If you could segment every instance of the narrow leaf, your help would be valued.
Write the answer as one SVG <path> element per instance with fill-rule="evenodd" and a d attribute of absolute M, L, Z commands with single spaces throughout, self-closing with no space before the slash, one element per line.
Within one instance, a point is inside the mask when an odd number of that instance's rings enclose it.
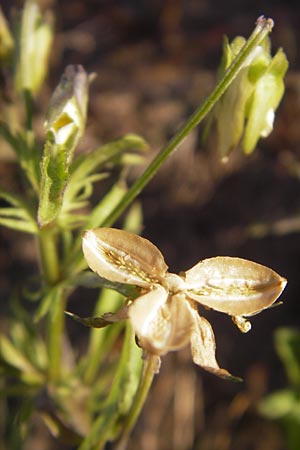
<path fill-rule="evenodd" d="M 34 227 L 33 224 L 27 221 L 22 220 L 12 219 L 0 217 L 0 224 L 8 228 L 14 229 L 14 230 L 32 234 L 36 234 L 37 230 L 35 225 Z M 0 215 L 1 217 L 1 213 L 0 211 Z"/>
<path fill-rule="evenodd" d="M 66 311 L 64 312 L 74 320 L 88 327 L 95 328 L 102 328 L 112 324 L 121 320 L 123 320 L 127 319 L 128 315 L 127 314 L 127 307 L 123 307 L 116 313 L 107 313 L 105 314 L 101 317 L 90 317 L 82 318 L 70 312 Z"/>

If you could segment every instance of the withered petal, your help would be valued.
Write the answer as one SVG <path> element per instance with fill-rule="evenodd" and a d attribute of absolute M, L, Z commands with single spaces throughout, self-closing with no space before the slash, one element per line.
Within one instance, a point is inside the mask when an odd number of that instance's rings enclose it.
<path fill-rule="evenodd" d="M 225 379 L 229 379 L 235 381 L 241 381 L 241 379 L 232 375 L 226 370 L 219 367 L 215 357 L 216 347 L 214 334 L 210 323 L 204 318 L 198 315 L 197 311 L 194 309 L 194 326 L 190 336 L 192 356 L 194 363 L 200 366 L 205 370 Z"/>
<path fill-rule="evenodd" d="M 129 232 L 112 228 L 99 228 L 91 230 L 86 230 L 83 234 L 83 252 L 86 260 L 91 269 L 97 273 L 102 277 L 112 281 L 123 283 L 134 284 L 138 286 L 147 286 L 161 281 L 165 275 L 167 270 L 167 266 L 161 253 L 156 246 L 146 239 Z"/>
<path fill-rule="evenodd" d="M 175 295 L 171 298 L 167 291 L 158 284 L 150 291 L 144 295 L 136 299 L 129 307 L 129 317 L 133 327 L 138 337 L 141 347 L 153 354 L 162 355 L 170 351 L 176 350 L 183 347 L 189 343 L 191 328 L 193 324 L 193 318 L 186 302 L 184 295 Z"/>
<path fill-rule="evenodd" d="M 218 311 L 224 312 L 233 316 L 244 316 L 251 315 L 271 306 L 276 300 L 282 292 L 286 284 L 286 280 L 274 271 L 264 266 L 254 262 L 239 258 L 229 257 L 216 257 L 201 261 L 182 276 L 188 287 L 186 293 L 188 297 L 203 305 Z"/>

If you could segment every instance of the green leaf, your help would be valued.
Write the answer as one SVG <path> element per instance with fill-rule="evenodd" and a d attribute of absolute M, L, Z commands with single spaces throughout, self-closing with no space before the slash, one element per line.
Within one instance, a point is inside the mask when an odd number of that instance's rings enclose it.
<path fill-rule="evenodd" d="M 281 360 L 284 365 L 288 378 L 292 386 L 299 388 L 300 386 L 300 330 L 284 327 L 277 329 L 275 336 L 275 346 L 278 354 Z"/>
<path fill-rule="evenodd" d="M 39 321 L 46 316 L 46 315 L 49 311 L 51 307 L 59 301 L 61 293 L 62 286 L 58 284 L 58 286 L 50 288 L 47 292 L 45 292 L 43 297 L 40 302 L 38 307 L 34 315 L 34 319 L 33 319 L 35 323 Z"/>
<path fill-rule="evenodd" d="M 14 194 L 12 194 L 0 189 L 0 197 L 8 203 L 12 205 L 12 207 L 6 207 L 0 208 L 0 223 L 2 225 L 16 230 L 34 234 L 37 233 L 37 226 L 31 209 L 22 198 Z"/>
<path fill-rule="evenodd" d="M 284 389 L 269 395 L 259 403 L 259 412 L 266 417 L 270 419 L 279 419 L 284 417 L 292 413 L 297 405 L 300 406 L 299 401 L 295 392 L 290 389 Z"/>
<path fill-rule="evenodd" d="M 15 152 L 20 164 L 26 175 L 31 185 L 36 192 L 38 192 L 39 180 L 39 171 L 40 153 L 36 146 L 34 136 L 31 130 L 26 130 L 25 132 L 13 133 L 6 123 L 0 122 L 0 135 L 2 136 Z"/>
<path fill-rule="evenodd" d="M 94 273 L 90 271 L 85 271 L 80 273 L 76 275 L 69 281 L 69 285 L 73 287 L 76 286 L 82 286 L 90 288 L 106 288 L 114 290 L 118 292 L 123 296 L 132 298 L 137 296 L 138 291 L 136 286 L 130 285 L 126 285 L 121 283 L 113 282 L 101 277 Z"/>
<path fill-rule="evenodd" d="M 78 183 L 82 178 L 98 170 L 108 163 L 114 160 L 125 152 L 130 151 L 143 151 L 148 147 L 144 139 L 137 135 L 133 134 L 129 134 L 106 144 L 98 148 L 87 154 L 80 155 L 73 163 L 70 169 L 71 177 L 74 183 Z"/>
<path fill-rule="evenodd" d="M 95 173 L 105 169 L 108 164 L 116 164 L 121 157 L 127 156 L 131 156 L 135 157 L 139 156 L 132 152 L 140 151 L 146 149 L 146 144 L 144 140 L 138 136 L 130 134 L 100 147 L 90 153 L 81 155 L 73 163 L 70 168 L 70 177 L 64 193 L 64 199 L 60 216 L 60 222 L 62 226 L 70 222 L 72 218 L 70 213 L 83 206 L 82 201 L 88 199 L 92 193 L 93 189 L 92 184 L 108 176 L 106 173 Z M 129 161 L 125 159 L 124 164 L 137 163 L 136 159 Z M 92 213 L 95 218 L 99 213 L 99 208 L 96 207 L 96 211 Z"/>
<path fill-rule="evenodd" d="M 96 329 L 91 329 L 90 332 L 88 348 L 83 360 L 84 382 L 90 385 L 94 385 L 98 379 L 99 367 L 103 364 L 103 360 L 110 354 L 110 350 L 113 344 L 122 331 L 125 323 L 123 320 L 114 324 L 114 326 L 105 328 L 100 331 Z M 109 311 L 118 311 L 124 303 L 122 296 L 116 291 L 109 289 L 102 289 L 99 296 L 94 312 L 94 316 L 102 316 Z M 102 382 L 101 384 L 100 389 L 103 390 Z"/>
<path fill-rule="evenodd" d="M 88 317 L 82 318 L 70 312 L 66 311 L 65 312 L 65 313 L 77 322 L 87 327 L 94 328 L 103 328 L 114 323 L 126 318 L 126 317 L 119 316 L 118 313 L 107 313 L 101 317 Z"/>
<path fill-rule="evenodd" d="M 35 368 L 24 354 L 22 354 L 8 338 L 3 335 L 0 335 L 0 357 L 8 364 L 17 369 L 21 371 L 21 377 L 27 382 L 31 384 L 41 383 L 43 379 L 42 374 Z"/>
<path fill-rule="evenodd" d="M 86 219 L 84 224 L 84 228 L 95 228 L 101 226 L 102 224 L 116 206 L 124 196 L 127 191 L 127 189 L 123 182 L 116 182 L 111 189 L 93 209 L 90 214 Z M 83 257 L 81 248 L 82 244 L 82 237 L 80 233 L 74 243 L 72 251 L 67 255 L 67 258 L 63 265 L 66 269 L 66 273 L 73 273 L 74 271 L 78 272 L 84 269 L 87 265 Z"/>
<path fill-rule="evenodd" d="M 27 222 L 14 219 L 10 219 L 2 218 L 0 217 L 0 224 L 8 228 L 14 229 L 14 230 L 23 232 L 28 233 L 34 234 L 36 233 L 36 229 L 35 228 L 31 226 L 31 224 Z M 0 211 L 0 215 L 1 217 L 1 209 Z"/>
<path fill-rule="evenodd" d="M 18 321 L 14 321 L 11 325 L 10 330 L 10 334 L 11 340 L 16 349 L 20 351 L 37 370 L 42 371 L 46 370 L 47 362 L 47 354 L 44 342 L 41 339 L 37 334 L 36 330 L 32 323 L 22 323 Z"/>
<path fill-rule="evenodd" d="M 13 133 L 6 123 L 0 121 L 0 134 L 6 141 L 16 153 L 18 156 L 20 151 L 19 148 L 19 141 L 18 139 Z"/>

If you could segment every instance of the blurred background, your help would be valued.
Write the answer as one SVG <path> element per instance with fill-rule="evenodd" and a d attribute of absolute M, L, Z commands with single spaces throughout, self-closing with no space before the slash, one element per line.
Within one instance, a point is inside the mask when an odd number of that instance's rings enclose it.
<path fill-rule="evenodd" d="M 274 348 L 274 331 L 281 326 L 300 327 L 299 287 L 300 251 L 300 52 L 300 5 L 298 1 L 174 0 L 71 0 L 41 0 L 41 5 L 52 10 L 55 18 L 56 37 L 51 56 L 51 70 L 37 107 L 36 127 L 41 127 L 49 96 L 67 64 L 82 64 L 88 72 L 95 72 L 97 76 L 91 87 L 87 128 L 80 150 L 84 151 L 129 132 L 141 134 L 151 146 L 146 158 L 150 160 L 213 88 L 221 55 L 223 36 L 249 35 L 258 17 L 263 14 L 274 19 L 275 27 L 271 36 L 273 48 L 283 47 L 291 64 L 286 79 L 286 92 L 276 116 L 274 131 L 269 138 L 260 142 L 254 154 L 247 158 L 237 149 L 226 164 L 221 163 L 215 150 L 216 143 L 213 132 L 205 146 L 201 138 L 203 128 L 195 130 L 160 171 L 140 196 L 144 217 L 143 234 L 160 248 L 172 272 L 188 269 L 202 259 L 218 255 L 240 256 L 271 267 L 289 280 L 282 298 L 283 305 L 253 317 L 251 333 L 242 335 L 228 317 L 214 312 L 205 312 L 215 331 L 219 364 L 244 379 L 244 383 L 236 384 L 218 379 L 193 366 L 188 349 L 164 357 L 160 374 L 156 378 L 142 415 L 133 434 L 129 449 L 150 450 L 287 450 L 286 439 L 277 423 L 262 418 L 255 408 L 264 395 L 286 386 L 287 380 L 283 366 Z M 3 299 L 7 299 L 14 285 L 25 280 L 35 272 L 36 253 L 30 237 L 1 228 L 0 285 Z M 6 154 L 1 157 L 0 176 L 2 187 L 17 190 L 19 183 L 13 158 Z M 30 450 L 68 449 L 54 442 L 44 426 L 36 423 Z M 93 309 L 92 299 L 74 296 L 72 310 L 85 315 Z M 7 18 L 12 14 L 12 9 L 22 5 L 22 1 L 0 0 Z M 72 324 L 70 332 L 82 350 L 85 344 L 80 335 L 82 328 Z M 143 168 L 138 166 L 130 175 L 133 180 Z M 0 312 L 7 315 L 8 306 L 3 300 Z"/>

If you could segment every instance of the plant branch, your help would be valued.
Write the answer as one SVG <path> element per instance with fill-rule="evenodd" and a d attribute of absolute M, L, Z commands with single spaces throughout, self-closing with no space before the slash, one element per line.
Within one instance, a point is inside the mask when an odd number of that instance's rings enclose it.
<path fill-rule="evenodd" d="M 243 67 L 244 63 L 250 55 L 271 31 L 274 25 L 272 19 L 267 19 L 260 17 L 257 21 L 256 27 L 240 52 L 236 57 L 212 93 L 192 115 L 185 124 L 159 153 L 152 162 L 146 169 L 142 176 L 134 183 L 114 209 L 108 216 L 102 226 L 111 226 L 139 194 L 142 190 L 154 176 L 160 167 L 168 157 L 183 141 L 186 137 L 207 115 L 219 100 Z"/>

